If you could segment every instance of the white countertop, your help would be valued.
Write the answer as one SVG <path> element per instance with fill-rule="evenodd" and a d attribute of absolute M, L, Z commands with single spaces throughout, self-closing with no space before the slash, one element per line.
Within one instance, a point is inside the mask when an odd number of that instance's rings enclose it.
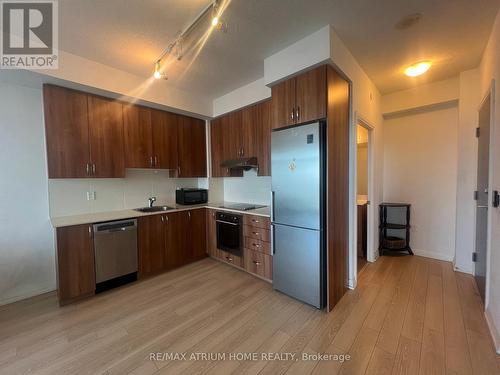
<path fill-rule="evenodd" d="M 51 217 L 51 223 L 54 228 L 68 226 L 103 222 L 108 221 L 126 219 L 152 215 L 162 214 L 204 208 L 215 209 L 223 211 L 234 212 L 244 214 L 255 215 L 269 217 L 270 213 L 269 207 L 265 207 L 247 211 L 233 210 L 225 208 L 220 208 L 221 205 L 229 204 L 233 202 L 209 202 L 209 203 L 197 205 L 180 205 L 173 203 L 160 203 L 155 205 L 160 206 L 166 205 L 174 208 L 172 210 L 155 212 L 142 212 L 131 209 L 118 210 L 112 211 L 91 213 L 76 215 L 56 217 Z"/>

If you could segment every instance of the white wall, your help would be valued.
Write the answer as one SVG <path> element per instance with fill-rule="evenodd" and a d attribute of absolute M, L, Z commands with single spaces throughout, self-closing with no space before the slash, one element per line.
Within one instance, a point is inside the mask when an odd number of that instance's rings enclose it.
<path fill-rule="evenodd" d="M 42 123 L 41 91 L 23 87 L 0 84 L 0 93 L 0 167 L 2 174 L 0 186 L 0 305 L 55 289 L 55 263 L 53 233 L 49 218 L 47 183 L 47 169 L 45 153 L 44 129 Z"/>
<path fill-rule="evenodd" d="M 263 77 L 257 80 L 228 93 L 218 98 L 213 101 L 213 116 L 215 117 L 251 104 L 256 103 L 271 97 L 271 89 L 265 85 Z"/>
<path fill-rule="evenodd" d="M 451 261 L 455 253 L 455 227 L 456 205 L 457 165 L 458 107 L 453 107 L 389 119 L 384 122 L 384 201 L 411 203 L 411 246 L 416 254 Z"/>
<path fill-rule="evenodd" d="M 475 130 L 477 126 L 478 116 L 479 96 L 479 69 L 474 69 L 460 73 L 458 138 L 457 181 L 457 195 L 456 208 L 457 212 L 456 221 L 456 250 L 454 263 L 455 269 L 463 272 L 472 273 L 473 269 L 472 256 L 475 240 L 474 236 L 475 230 L 475 202 L 473 199 L 473 193 L 476 189 L 477 165 L 477 139 L 475 135 Z"/>
<path fill-rule="evenodd" d="M 485 95 L 491 84 L 491 80 L 495 80 L 494 111 L 492 142 L 491 153 L 491 168 L 490 183 L 492 190 L 500 190 L 500 10 L 497 14 L 495 22 L 479 68 L 480 72 L 480 88 L 481 98 Z M 486 286 L 486 314 L 498 352 L 500 353 L 500 244 L 500 209 L 496 209 L 490 208 L 491 227 L 491 231 L 489 257 L 490 261 Z"/>

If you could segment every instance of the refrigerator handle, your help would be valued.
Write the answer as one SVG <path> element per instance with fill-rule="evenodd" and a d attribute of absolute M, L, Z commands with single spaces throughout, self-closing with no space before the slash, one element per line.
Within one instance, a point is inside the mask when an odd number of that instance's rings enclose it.
<path fill-rule="evenodd" d="M 271 252 L 271 256 L 274 256 L 275 252 L 275 239 L 274 241 L 275 236 L 274 231 L 275 233 L 275 228 L 274 224 L 271 224 L 270 233 L 270 240 Z"/>
<path fill-rule="evenodd" d="M 270 213 L 270 217 L 272 223 L 274 220 L 274 202 L 275 192 L 273 191 L 271 191 L 271 196 Z"/>

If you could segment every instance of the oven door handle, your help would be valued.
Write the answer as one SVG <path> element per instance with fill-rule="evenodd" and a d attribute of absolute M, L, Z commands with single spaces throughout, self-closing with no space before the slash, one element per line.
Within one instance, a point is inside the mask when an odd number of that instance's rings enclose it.
<path fill-rule="evenodd" d="M 237 226 L 240 224 L 234 223 L 233 223 L 225 221 L 220 220 L 216 220 L 217 223 L 229 224 L 230 225 Z"/>

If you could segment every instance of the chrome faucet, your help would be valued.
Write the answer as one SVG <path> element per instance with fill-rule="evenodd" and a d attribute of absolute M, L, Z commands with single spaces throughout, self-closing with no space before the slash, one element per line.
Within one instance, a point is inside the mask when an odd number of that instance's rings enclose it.
<path fill-rule="evenodd" d="M 150 209 L 152 207 L 153 207 L 154 202 L 156 201 L 156 197 L 151 197 L 149 198 L 148 199 Z"/>

